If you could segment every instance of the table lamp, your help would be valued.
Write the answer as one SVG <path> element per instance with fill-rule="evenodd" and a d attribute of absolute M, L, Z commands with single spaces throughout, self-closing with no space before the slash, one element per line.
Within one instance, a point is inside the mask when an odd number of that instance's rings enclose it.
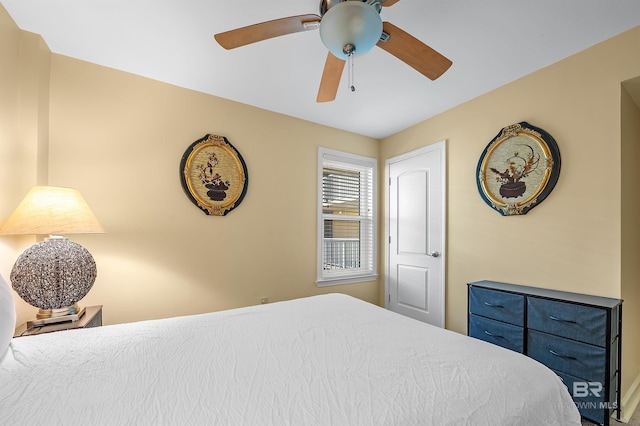
<path fill-rule="evenodd" d="M 27 194 L 6 222 L 0 228 L 0 235 L 50 235 L 44 241 L 36 243 L 21 254 L 15 263 L 10 275 L 11 285 L 21 298 L 31 305 L 39 308 L 35 321 L 28 321 L 27 327 L 40 326 L 52 323 L 78 320 L 84 312 L 84 308 L 79 308 L 77 304 L 89 291 L 94 284 L 97 273 L 96 265 L 92 256 L 84 247 L 67 239 L 63 234 L 104 233 L 104 230 L 77 189 L 48 186 L 35 186 Z"/>

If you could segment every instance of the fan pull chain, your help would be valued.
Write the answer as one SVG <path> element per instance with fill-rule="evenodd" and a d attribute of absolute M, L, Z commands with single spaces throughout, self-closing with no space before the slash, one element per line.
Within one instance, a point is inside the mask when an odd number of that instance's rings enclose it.
<path fill-rule="evenodd" d="M 350 90 L 353 92 L 355 91 L 354 80 L 354 56 L 355 55 L 351 54 L 348 57 L 348 64 L 349 72 L 348 78 L 349 82 L 348 82 Z"/>
<path fill-rule="evenodd" d="M 346 43 L 343 48 L 343 52 L 346 56 L 347 54 L 348 80 L 349 87 L 352 92 L 356 91 L 355 90 L 354 81 L 354 53 L 356 49 L 355 45 L 351 43 Z"/>

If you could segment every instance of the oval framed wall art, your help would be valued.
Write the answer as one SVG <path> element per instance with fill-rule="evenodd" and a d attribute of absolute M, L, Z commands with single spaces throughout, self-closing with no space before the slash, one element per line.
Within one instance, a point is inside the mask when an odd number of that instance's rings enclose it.
<path fill-rule="evenodd" d="M 224 216 L 240 205 L 247 192 L 248 180 L 247 167 L 241 155 L 225 137 L 207 134 L 202 138 L 192 143 L 184 153 L 180 163 L 180 172 L 183 189 L 190 200 L 207 215 Z"/>
<path fill-rule="evenodd" d="M 521 122 L 503 128 L 486 147 L 479 160 L 477 167 L 477 186 L 483 200 L 491 207 L 504 216 L 523 215 L 539 204 L 551 193 L 559 178 L 561 162 L 559 147 L 553 137 L 545 131 L 526 122 Z"/>

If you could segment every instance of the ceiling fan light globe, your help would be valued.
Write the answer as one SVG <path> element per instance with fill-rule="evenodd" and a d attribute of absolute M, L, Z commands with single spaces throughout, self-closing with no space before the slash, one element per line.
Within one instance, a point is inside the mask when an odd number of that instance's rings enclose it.
<path fill-rule="evenodd" d="M 382 21 L 379 14 L 375 8 L 361 1 L 344 1 L 330 8 L 324 15 L 320 23 L 320 37 L 324 44 L 334 56 L 345 60 L 349 57 L 344 52 L 344 46 L 350 44 L 355 46 L 355 53 L 367 53 L 378 41 L 382 33 Z"/>

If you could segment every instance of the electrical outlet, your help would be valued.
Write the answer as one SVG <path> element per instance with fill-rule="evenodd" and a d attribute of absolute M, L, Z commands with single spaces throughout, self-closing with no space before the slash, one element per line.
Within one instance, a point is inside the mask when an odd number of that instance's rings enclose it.
<path fill-rule="evenodd" d="M 266 297 L 262 297 L 260 300 L 260 304 L 267 304 L 268 302 L 268 298 Z"/>

